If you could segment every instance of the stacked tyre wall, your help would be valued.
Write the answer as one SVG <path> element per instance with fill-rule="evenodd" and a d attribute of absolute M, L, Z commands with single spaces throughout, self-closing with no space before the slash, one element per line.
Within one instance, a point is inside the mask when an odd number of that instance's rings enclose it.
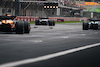
<path fill-rule="evenodd" d="M 58 20 L 56 19 L 64 19 L 64 21 L 78 21 L 83 20 L 87 20 L 89 18 L 83 17 L 49 17 L 49 19 L 56 21 Z M 17 16 L 17 20 L 21 20 L 25 21 L 34 22 L 37 18 L 38 20 L 38 17 L 28 16 Z"/>

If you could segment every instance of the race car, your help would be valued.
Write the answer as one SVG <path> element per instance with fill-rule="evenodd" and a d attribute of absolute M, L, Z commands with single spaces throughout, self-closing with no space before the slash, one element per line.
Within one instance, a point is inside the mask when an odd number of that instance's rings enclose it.
<path fill-rule="evenodd" d="M 100 24 L 100 20 L 92 19 L 88 19 L 88 21 L 87 22 L 83 22 L 83 30 L 93 29 L 97 30 L 98 29 Z"/>
<path fill-rule="evenodd" d="M 5 16 L 0 16 L 0 32 L 16 32 L 18 34 L 29 33 L 30 31 L 30 23 L 26 21 L 20 21 L 22 20 L 18 21 L 14 19 L 16 19 L 16 16 L 12 16 L 9 15 Z"/>
<path fill-rule="evenodd" d="M 40 18 L 36 20 L 35 21 L 35 25 L 46 25 L 51 26 L 55 26 L 55 21 L 53 20 L 49 20 L 49 18 Z"/>

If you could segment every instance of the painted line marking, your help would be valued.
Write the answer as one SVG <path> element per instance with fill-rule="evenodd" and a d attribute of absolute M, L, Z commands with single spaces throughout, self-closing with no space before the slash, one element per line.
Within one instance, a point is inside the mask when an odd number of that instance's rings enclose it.
<path fill-rule="evenodd" d="M 54 37 L 57 38 L 62 38 L 66 39 L 70 37 L 68 36 L 60 36 L 58 37 Z"/>
<path fill-rule="evenodd" d="M 80 34 L 84 36 L 87 34 Z"/>
<path fill-rule="evenodd" d="M 70 34 L 69 37 L 73 37 L 80 36 L 86 36 L 86 34 Z"/>
<path fill-rule="evenodd" d="M 41 40 L 21 40 L 20 41 L 30 42 L 39 43 L 44 41 Z"/>
<path fill-rule="evenodd" d="M 71 53 L 76 52 L 82 50 L 83 50 L 94 47 L 99 46 L 100 46 L 100 43 L 95 43 L 97 44 L 94 44 L 86 46 L 76 48 L 64 51 L 56 53 L 43 56 L 40 57 L 27 59 L 13 62 L 5 63 L 0 65 L 0 67 L 13 67 L 22 65 L 26 64 L 33 63 L 41 61 L 46 60 L 60 56 L 66 55 Z"/>
<path fill-rule="evenodd" d="M 0 39 L 1 40 L 9 41 L 13 41 L 24 42 L 30 42 L 39 43 L 44 41 L 42 40 L 22 40 L 10 39 Z"/>
<path fill-rule="evenodd" d="M 64 37 L 60 37 L 65 39 L 70 37 L 67 36 L 62 36 Z"/>
<path fill-rule="evenodd" d="M 24 36 L 20 35 L 22 36 L 16 35 L 7 35 L 10 37 L 18 37 L 16 38 L 23 37 L 46 37 L 43 35 L 22 35 Z"/>
<path fill-rule="evenodd" d="M 41 40 L 36 40 L 33 42 L 37 43 L 44 42 Z"/>

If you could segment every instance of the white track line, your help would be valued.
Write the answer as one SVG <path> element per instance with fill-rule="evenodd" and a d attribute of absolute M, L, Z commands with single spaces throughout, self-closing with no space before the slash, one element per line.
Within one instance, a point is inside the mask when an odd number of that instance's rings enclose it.
<path fill-rule="evenodd" d="M 64 51 L 56 53 L 43 56 L 40 57 L 27 59 L 13 62 L 5 63 L 0 65 L 0 67 L 13 67 L 26 64 L 37 62 L 50 59 L 53 58 L 64 55 L 68 55 L 67 54 L 75 52 L 86 49 L 98 46 L 100 46 L 100 43 L 95 43 L 97 44 L 94 44 L 86 46 L 76 48 Z"/>

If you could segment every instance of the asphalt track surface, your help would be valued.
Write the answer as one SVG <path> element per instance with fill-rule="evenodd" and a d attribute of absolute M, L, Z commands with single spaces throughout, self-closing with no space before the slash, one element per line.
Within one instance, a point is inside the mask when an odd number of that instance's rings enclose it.
<path fill-rule="evenodd" d="M 36 26 L 32 24 L 31 27 L 31 32 L 28 34 L 23 34 L 7 33 L 3 33 L 5 32 L 0 33 L 0 67 L 3 63 L 5 65 L 7 63 L 19 61 L 27 59 L 31 59 L 39 57 L 44 56 L 51 54 L 53 54 L 64 51 L 76 48 L 90 45 L 98 43 L 100 43 L 100 29 L 98 30 L 87 30 L 83 31 L 82 28 L 82 24 L 80 23 L 71 23 L 67 24 L 56 24 L 56 26 L 55 27 L 43 26 Z M 45 60 L 39 61 L 37 62 L 24 64 L 16 66 L 17 67 L 100 67 L 100 46 L 96 46 L 94 47 L 82 50 L 67 54 L 60 56 Z"/>

